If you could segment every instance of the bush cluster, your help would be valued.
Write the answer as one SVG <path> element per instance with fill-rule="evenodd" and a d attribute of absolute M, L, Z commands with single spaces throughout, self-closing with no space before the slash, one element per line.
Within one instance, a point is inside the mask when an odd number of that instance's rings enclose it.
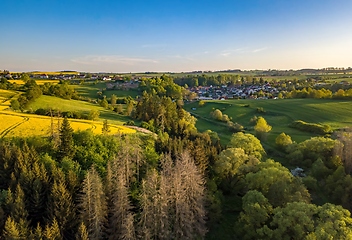
<path fill-rule="evenodd" d="M 295 128 L 302 131 L 314 133 L 322 135 L 328 134 L 332 133 L 332 130 L 330 126 L 328 125 L 319 124 L 311 123 L 307 123 L 301 120 L 296 120 L 298 121 L 295 121 L 289 125 L 290 127 Z"/>
<path fill-rule="evenodd" d="M 89 118 L 89 114 L 83 112 L 77 111 L 71 112 L 73 111 L 65 111 L 63 112 L 55 110 L 46 109 L 42 108 L 38 108 L 34 113 L 38 115 L 48 116 L 59 117 L 64 117 L 78 119 L 91 120 L 93 120 Z"/>

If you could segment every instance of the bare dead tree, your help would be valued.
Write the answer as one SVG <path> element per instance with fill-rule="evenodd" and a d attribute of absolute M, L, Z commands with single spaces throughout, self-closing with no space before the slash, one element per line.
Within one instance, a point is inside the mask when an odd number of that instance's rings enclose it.
<path fill-rule="evenodd" d="M 83 182 L 83 188 L 82 193 L 80 197 L 80 201 L 79 205 L 80 209 L 80 215 L 81 219 L 87 228 L 89 238 L 94 239 L 102 239 L 105 235 L 105 225 L 107 221 L 107 206 L 106 199 L 101 179 L 99 175 L 93 166 L 88 172 Z"/>
<path fill-rule="evenodd" d="M 164 227 L 170 230 L 170 235 L 167 236 L 172 239 L 191 239 L 204 238 L 206 232 L 205 219 L 206 214 L 205 207 L 205 182 L 202 174 L 195 164 L 193 160 L 187 152 L 180 154 L 174 165 L 169 155 L 165 157 L 162 163 L 163 168 L 161 172 L 159 190 L 160 197 L 163 199 L 167 198 L 168 201 L 161 203 L 165 205 L 168 212 L 167 222 L 164 223 Z"/>
<path fill-rule="evenodd" d="M 109 227 L 108 231 L 110 240 L 121 239 L 136 239 L 135 229 L 134 224 L 134 216 L 132 212 L 132 206 L 129 199 L 129 187 L 126 181 L 126 173 L 125 169 L 121 168 L 119 164 L 118 165 L 115 159 L 111 164 L 111 174 L 106 175 L 111 179 L 106 179 L 106 182 L 110 182 L 111 190 L 111 206 L 109 209 Z"/>
<path fill-rule="evenodd" d="M 170 226 L 168 218 L 169 214 L 169 198 L 168 187 L 164 177 L 158 175 L 157 171 L 153 168 L 147 175 L 146 179 L 142 180 L 141 201 L 141 206 L 142 210 L 139 225 L 139 230 L 140 238 L 145 239 L 170 239 Z"/>
<path fill-rule="evenodd" d="M 336 138 L 341 144 L 336 145 L 335 149 L 334 150 L 335 155 L 340 157 L 344 165 L 346 173 L 351 174 L 352 172 L 352 129 L 348 128 L 338 132 L 336 134 Z"/>

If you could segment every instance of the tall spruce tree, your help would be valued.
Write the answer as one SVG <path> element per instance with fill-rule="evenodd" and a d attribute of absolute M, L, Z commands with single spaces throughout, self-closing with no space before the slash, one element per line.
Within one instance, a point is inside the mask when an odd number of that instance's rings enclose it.
<path fill-rule="evenodd" d="M 60 134 L 60 143 L 58 151 L 58 156 L 61 161 L 64 157 L 72 158 L 74 154 L 74 147 L 73 134 L 73 130 L 66 116 L 63 121 L 59 132 Z"/>
<path fill-rule="evenodd" d="M 24 239 L 23 236 L 22 236 L 19 228 L 18 225 L 13 218 L 9 216 L 6 221 L 5 224 L 4 230 L 2 235 L 3 239 L 11 240 Z"/>
<path fill-rule="evenodd" d="M 67 189 L 65 182 L 60 180 L 58 181 L 55 180 L 53 184 L 49 198 L 48 205 L 49 218 L 53 224 L 56 222 L 60 231 L 60 235 L 61 235 L 67 238 L 72 238 L 73 234 L 72 230 L 76 224 L 75 213 L 75 206 L 72 199 L 72 196 Z"/>

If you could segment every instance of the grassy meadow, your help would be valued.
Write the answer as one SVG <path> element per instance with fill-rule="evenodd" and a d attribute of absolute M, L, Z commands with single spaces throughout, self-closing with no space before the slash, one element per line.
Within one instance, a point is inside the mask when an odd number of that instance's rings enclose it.
<path fill-rule="evenodd" d="M 118 98 L 122 98 L 130 96 L 134 98 L 139 94 L 137 90 L 119 90 L 115 89 L 111 90 L 106 90 L 106 82 L 100 82 L 96 83 L 92 82 L 88 82 L 78 85 L 71 85 L 81 96 L 93 99 L 99 98 L 102 94 L 102 96 L 106 96 L 109 99 L 114 93 Z M 101 95 L 97 94 L 101 91 Z"/>
<path fill-rule="evenodd" d="M 58 110 L 63 111 L 79 112 L 87 114 L 92 110 L 100 111 L 100 120 L 105 119 L 114 124 L 121 125 L 130 119 L 126 117 L 121 115 L 114 112 L 110 110 L 105 109 L 97 104 L 95 104 L 83 101 L 75 100 L 68 100 L 56 97 L 43 95 L 37 99 L 32 103 L 28 106 L 28 110 L 34 111 L 40 108 Z"/>
<path fill-rule="evenodd" d="M 1 121 L 0 130 L 0 138 L 9 137 L 42 136 L 48 136 L 51 132 L 51 127 L 53 122 L 54 129 L 58 130 L 57 129 L 59 125 L 63 120 L 59 118 L 55 118 L 51 119 L 50 117 L 34 115 L 32 114 L 17 113 L 4 111 L 0 111 L 0 117 Z M 103 123 L 99 121 L 79 120 L 73 119 L 69 119 L 71 127 L 76 131 L 79 130 L 84 130 L 91 129 L 93 133 L 100 134 L 102 133 L 102 129 Z M 123 126 L 109 124 L 109 134 L 128 133 L 135 133 L 136 130 Z"/>
<path fill-rule="evenodd" d="M 197 102 L 184 105 L 186 109 L 196 116 L 198 116 L 197 127 L 200 131 L 204 131 L 208 129 L 216 131 L 224 144 L 226 145 L 231 136 L 225 124 L 212 120 L 210 116 L 211 111 L 215 109 L 221 110 L 223 114 L 226 114 L 231 117 L 233 122 L 237 122 L 245 127 L 248 132 L 254 133 L 253 126 L 249 121 L 255 116 L 263 116 L 272 127 L 272 131 L 268 135 L 267 143 L 274 144 L 276 136 L 283 132 L 291 136 L 294 141 L 299 142 L 303 141 L 315 135 L 311 133 L 300 131 L 287 126 L 295 120 L 302 120 L 311 123 L 328 124 L 334 129 L 352 126 L 352 119 L 351 102 L 347 101 L 333 100 L 309 99 L 269 99 L 267 100 L 236 100 L 214 101 L 207 101 L 203 107 L 199 107 Z M 266 113 L 259 113 L 256 108 L 263 108 Z M 196 107 L 196 111 L 191 109 Z"/>

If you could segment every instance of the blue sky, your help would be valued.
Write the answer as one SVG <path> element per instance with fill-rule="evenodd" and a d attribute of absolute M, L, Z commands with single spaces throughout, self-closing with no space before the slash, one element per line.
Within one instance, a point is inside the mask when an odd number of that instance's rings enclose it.
<path fill-rule="evenodd" d="M 338 67 L 352 67 L 352 13 L 352 0 L 219 0 L 215 1 L 203 0 L 113 0 L 0 0 L 1 11 L 0 16 L 0 68 L 12 71 L 48 71 L 71 70 L 94 72 L 125 72 L 168 71 L 175 72 L 201 70 L 245 69 L 288 69 Z"/>

